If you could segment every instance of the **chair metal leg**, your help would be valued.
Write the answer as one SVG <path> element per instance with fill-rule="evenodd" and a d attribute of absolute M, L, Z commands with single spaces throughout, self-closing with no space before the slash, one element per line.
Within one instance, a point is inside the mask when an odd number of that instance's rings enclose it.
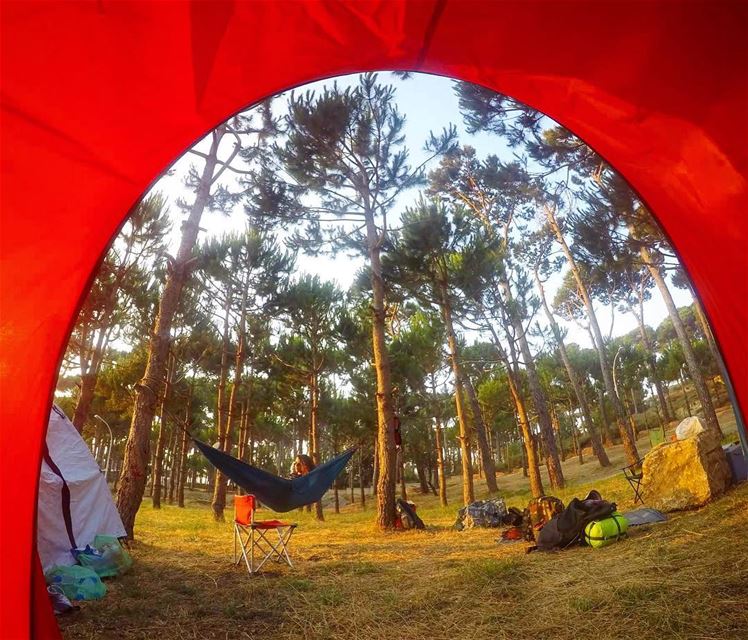
<path fill-rule="evenodd" d="M 278 563 L 284 563 L 293 568 L 293 564 L 289 555 L 287 546 L 293 533 L 295 526 L 277 527 L 272 528 L 278 537 L 276 542 L 270 533 L 271 528 L 264 529 L 251 526 L 245 527 L 234 522 L 234 565 L 240 564 L 243 559 L 248 571 L 252 575 L 258 573 L 265 563 L 271 560 Z M 240 546 L 239 553 L 237 547 L 237 539 Z"/>

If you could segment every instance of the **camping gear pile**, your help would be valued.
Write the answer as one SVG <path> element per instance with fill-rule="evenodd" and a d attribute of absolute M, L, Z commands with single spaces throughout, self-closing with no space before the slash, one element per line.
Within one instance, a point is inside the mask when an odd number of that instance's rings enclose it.
<path fill-rule="evenodd" d="M 594 548 L 600 548 L 625 537 L 628 526 L 624 518 L 616 511 L 616 504 L 603 499 L 599 492 L 593 490 L 583 499 L 573 498 L 567 506 L 542 526 L 536 535 L 537 549 L 542 551 L 561 550 L 576 544 L 588 544 Z"/>
<path fill-rule="evenodd" d="M 504 543 L 524 540 L 529 543 L 528 552 L 536 550 L 548 551 L 564 549 L 576 544 L 585 544 L 593 548 L 600 548 L 626 538 L 629 524 L 625 517 L 616 511 L 616 504 L 604 500 L 598 491 L 593 490 L 583 499 L 574 498 L 566 507 L 558 497 L 544 496 L 532 499 L 524 511 L 520 512 L 516 509 L 506 509 L 503 521 L 504 530 L 498 541 Z M 458 524 L 466 518 L 470 505 L 462 510 L 467 513 L 462 519 L 458 518 Z M 519 519 L 514 518 L 519 513 Z"/>
<path fill-rule="evenodd" d="M 119 575 L 130 568 L 133 561 L 118 540 L 127 535 L 114 503 L 105 478 L 86 444 L 72 423 L 58 407 L 53 405 L 49 420 L 40 474 L 37 525 L 37 546 L 48 587 L 48 592 L 56 614 L 76 609 L 70 601 L 102 598 L 107 590 L 100 578 Z"/>
<path fill-rule="evenodd" d="M 459 510 L 453 528 L 459 531 L 467 530 L 475 527 L 484 528 L 494 528 L 517 524 L 517 519 L 522 514 L 516 509 L 507 509 L 504 499 L 498 498 L 489 500 L 473 502 Z"/>

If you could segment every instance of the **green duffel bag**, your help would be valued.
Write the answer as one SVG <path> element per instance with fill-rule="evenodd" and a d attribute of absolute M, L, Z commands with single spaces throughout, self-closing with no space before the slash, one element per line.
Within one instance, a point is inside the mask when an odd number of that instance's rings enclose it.
<path fill-rule="evenodd" d="M 600 548 L 606 546 L 627 536 L 628 523 L 626 519 L 622 514 L 615 512 L 613 515 L 607 518 L 589 523 L 585 528 L 584 533 L 584 541 L 590 546 L 594 548 Z"/>

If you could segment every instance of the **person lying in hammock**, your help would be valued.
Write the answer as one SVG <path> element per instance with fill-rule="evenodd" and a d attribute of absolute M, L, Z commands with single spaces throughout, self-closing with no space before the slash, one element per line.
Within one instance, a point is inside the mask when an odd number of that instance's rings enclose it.
<path fill-rule="evenodd" d="M 310 456 L 304 454 L 300 454 L 296 456 L 291 468 L 291 477 L 294 478 L 300 477 L 307 474 L 315 468 L 315 464 Z"/>

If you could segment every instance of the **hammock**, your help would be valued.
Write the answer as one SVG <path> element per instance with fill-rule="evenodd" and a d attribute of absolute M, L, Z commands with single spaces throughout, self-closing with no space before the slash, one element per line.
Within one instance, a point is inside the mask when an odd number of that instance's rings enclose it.
<path fill-rule="evenodd" d="M 193 438 L 196 445 L 211 464 L 248 493 L 254 495 L 258 501 L 277 512 L 285 512 L 319 501 L 324 494 L 332 485 L 335 479 L 349 461 L 357 448 L 352 448 L 323 464 L 316 467 L 306 475 L 291 479 L 282 478 L 243 462 L 205 443 Z"/>

